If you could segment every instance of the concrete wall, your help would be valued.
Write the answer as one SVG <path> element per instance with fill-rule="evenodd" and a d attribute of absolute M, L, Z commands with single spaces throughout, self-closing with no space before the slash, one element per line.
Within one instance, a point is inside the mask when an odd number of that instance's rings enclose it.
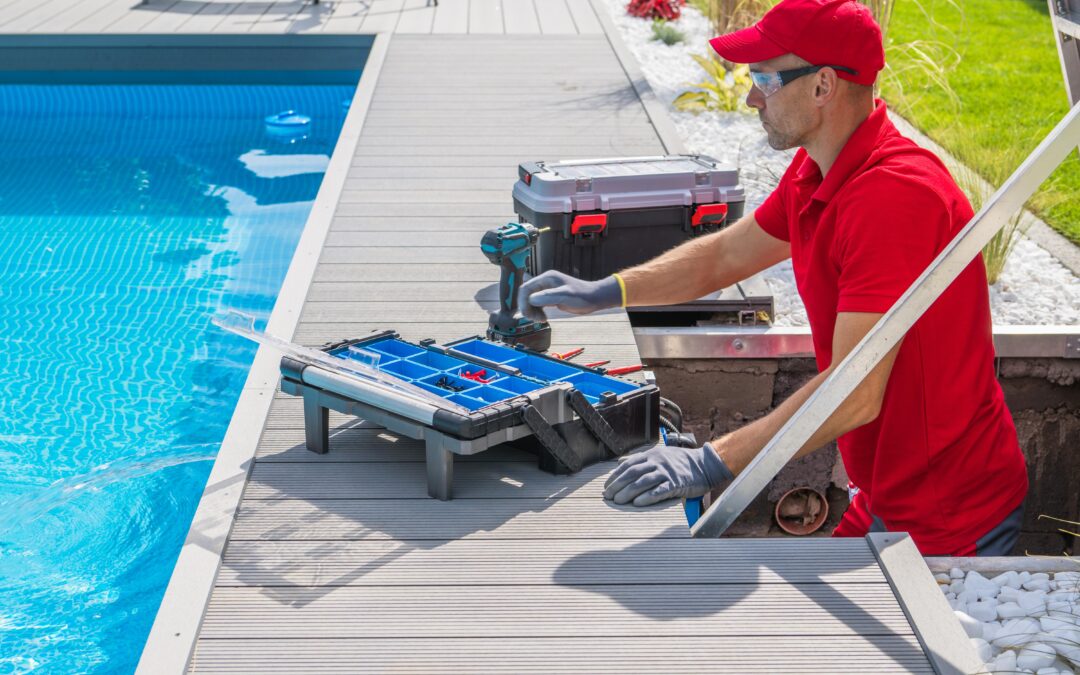
<path fill-rule="evenodd" d="M 1031 486 L 1025 506 L 1025 524 L 1016 554 L 1080 554 L 1080 539 L 1058 532 L 1059 527 L 1076 531 L 1080 528 L 1038 517 L 1044 515 L 1080 522 L 1080 359 L 999 359 L 998 372 L 1027 460 Z M 687 427 L 702 441 L 717 437 L 769 412 L 817 372 L 812 358 L 774 359 L 654 360 L 646 364 L 655 374 L 662 393 L 683 407 Z M 833 443 L 825 448 L 787 466 L 729 531 L 736 536 L 784 536 L 772 517 L 775 501 L 789 488 L 810 485 L 827 495 L 831 507 L 826 525 L 817 536 L 827 536 L 835 526 L 848 502 L 845 486 L 848 480 Z"/>

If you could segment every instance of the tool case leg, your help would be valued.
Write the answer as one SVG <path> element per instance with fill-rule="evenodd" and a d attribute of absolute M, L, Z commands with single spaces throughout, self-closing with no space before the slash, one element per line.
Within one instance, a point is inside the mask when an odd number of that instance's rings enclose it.
<path fill-rule="evenodd" d="M 306 447 L 315 453 L 324 454 L 329 451 L 329 409 L 320 405 L 318 392 L 309 388 L 305 388 L 302 395 L 304 408 L 305 438 Z"/>
<path fill-rule="evenodd" d="M 438 434 L 428 433 L 425 438 L 426 446 L 426 466 L 429 497 L 444 501 L 452 499 L 453 470 L 454 466 L 454 454 L 445 448 Z"/>

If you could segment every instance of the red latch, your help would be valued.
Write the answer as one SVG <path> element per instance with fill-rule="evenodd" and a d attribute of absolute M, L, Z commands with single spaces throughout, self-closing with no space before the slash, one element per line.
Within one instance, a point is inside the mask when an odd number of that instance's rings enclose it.
<path fill-rule="evenodd" d="M 574 235 L 600 233 L 605 230 L 607 222 L 607 214 L 583 214 L 575 217 L 571 225 L 571 233 Z"/>
<path fill-rule="evenodd" d="M 695 227 L 700 226 L 707 217 L 710 222 L 719 223 L 725 221 L 728 210 L 727 203 L 713 203 L 699 206 L 693 214 L 691 224 Z M 721 216 L 718 218 L 709 218 L 712 216 Z"/>
<path fill-rule="evenodd" d="M 531 185 L 531 182 L 532 174 L 526 172 L 523 179 L 526 185 Z"/>

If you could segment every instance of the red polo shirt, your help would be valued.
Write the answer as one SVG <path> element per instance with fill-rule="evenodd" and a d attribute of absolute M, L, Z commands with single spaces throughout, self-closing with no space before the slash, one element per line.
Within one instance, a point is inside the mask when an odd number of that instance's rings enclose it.
<path fill-rule="evenodd" d="M 1028 486 L 1025 462 L 1018 445 L 1016 432 L 995 373 L 987 280 L 981 256 L 976 258 L 909 331 L 895 360 L 878 419 L 837 439 L 848 477 L 866 494 L 870 510 L 892 531 L 908 531 L 923 554 L 945 555 L 968 549 L 1022 502 Z M 838 312 L 885 313 L 973 215 L 969 203 L 938 158 L 899 134 L 887 117 L 885 103 L 879 100 L 870 116 L 853 132 L 824 181 L 816 163 L 800 148 L 776 189 L 755 213 L 757 222 L 771 236 L 790 242 L 795 279 L 810 321 L 818 369 L 830 366 L 835 322 Z"/>

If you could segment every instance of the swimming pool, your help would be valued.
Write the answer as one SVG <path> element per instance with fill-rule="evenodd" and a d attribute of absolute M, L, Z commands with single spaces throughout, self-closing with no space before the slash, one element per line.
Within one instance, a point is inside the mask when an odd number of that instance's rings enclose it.
<path fill-rule="evenodd" d="M 0 395 L 0 672 L 131 672 L 136 664 L 255 351 L 255 345 L 223 333 L 208 322 L 212 314 L 234 308 L 266 320 L 334 148 L 354 85 L 0 85 Z M 311 124 L 294 130 L 269 130 L 263 118 L 290 108 L 311 117 Z"/>

